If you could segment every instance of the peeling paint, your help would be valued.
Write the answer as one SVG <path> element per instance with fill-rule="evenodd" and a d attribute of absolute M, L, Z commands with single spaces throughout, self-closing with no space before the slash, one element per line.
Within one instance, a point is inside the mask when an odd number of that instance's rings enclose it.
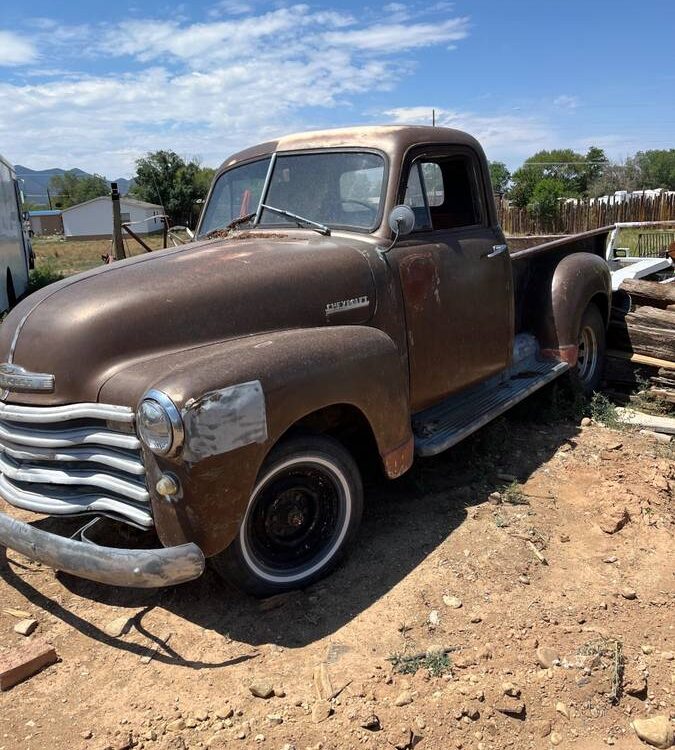
<path fill-rule="evenodd" d="M 183 456 L 186 462 L 192 463 L 254 443 L 263 443 L 268 437 L 265 401 L 263 390 L 260 381 L 251 381 L 207 393 L 187 403 L 182 415 L 185 424 L 186 440 Z"/>

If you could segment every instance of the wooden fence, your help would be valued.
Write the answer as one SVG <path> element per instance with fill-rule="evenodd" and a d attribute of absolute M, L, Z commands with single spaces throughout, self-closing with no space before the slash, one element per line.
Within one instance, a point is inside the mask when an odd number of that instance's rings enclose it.
<path fill-rule="evenodd" d="M 495 197 L 499 221 L 505 234 L 514 235 L 573 234 L 613 224 L 618 222 L 667 221 L 675 221 L 675 194 L 657 196 L 653 198 L 637 198 L 618 203 L 606 204 L 588 199 L 580 200 L 576 203 L 560 203 L 557 215 L 551 220 L 542 220 L 526 208 L 520 209 L 513 205 L 506 199 L 499 196 Z"/>

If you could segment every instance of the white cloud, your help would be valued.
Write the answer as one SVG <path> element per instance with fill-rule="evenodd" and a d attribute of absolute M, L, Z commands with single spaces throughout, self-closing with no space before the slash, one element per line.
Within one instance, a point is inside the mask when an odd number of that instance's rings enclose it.
<path fill-rule="evenodd" d="M 462 40 L 468 36 L 468 18 L 452 18 L 438 23 L 388 24 L 375 24 L 369 27 L 342 32 L 329 32 L 324 35 L 325 40 L 331 45 L 352 47 L 357 49 L 383 53 L 398 54 L 402 51 L 416 48 L 436 45 L 442 43 Z"/>
<path fill-rule="evenodd" d="M 436 125 L 466 131 L 478 139 L 490 158 L 505 160 L 513 163 L 543 148 L 550 148 L 555 144 L 557 135 L 554 129 L 545 121 L 532 117 L 508 114 L 483 115 L 475 113 L 436 108 Z M 432 106 L 396 107 L 383 113 L 396 123 L 417 124 L 432 124 Z"/>
<path fill-rule="evenodd" d="M 579 100 L 577 96 L 567 95 L 560 95 L 553 100 L 553 105 L 559 109 L 570 110 L 575 110 L 579 105 Z"/>
<path fill-rule="evenodd" d="M 133 173 L 135 159 L 149 150 L 167 147 L 187 156 L 200 155 L 206 163 L 217 164 L 234 149 L 290 131 L 318 127 L 326 121 L 320 112 L 340 106 L 342 112 L 351 106 L 354 95 L 391 89 L 411 64 L 404 51 L 423 45 L 459 40 L 468 34 L 466 19 L 441 17 L 438 24 L 411 24 L 404 28 L 392 23 L 374 25 L 375 11 L 364 10 L 357 19 L 347 12 L 298 4 L 205 23 L 158 19 L 133 20 L 117 24 L 62 28 L 41 22 L 40 49 L 46 58 L 58 49 L 59 65 L 78 66 L 59 75 L 31 75 L 31 68 L 19 79 L 0 80 L 0 141 L 8 157 L 32 167 L 77 166 L 113 177 Z M 111 67 L 133 72 L 89 75 L 81 69 L 99 70 L 105 56 L 114 58 Z"/>
<path fill-rule="evenodd" d="M 12 32 L 0 30 L 0 66 L 16 66 L 23 65 L 34 62 L 38 56 L 37 49 L 31 41 Z"/>
<path fill-rule="evenodd" d="M 254 8 L 254 4 L 243 0 L 222 0 L 210 9 L 208 15 L 211 17 L 217 17 L 221 15 L 244 15 L 253 12 Z"/>

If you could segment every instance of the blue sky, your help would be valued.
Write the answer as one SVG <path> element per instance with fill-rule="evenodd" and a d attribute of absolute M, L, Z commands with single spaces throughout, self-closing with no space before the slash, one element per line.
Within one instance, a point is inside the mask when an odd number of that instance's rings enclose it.
<path fill-rule="evenodd" d="M 391 122 L 430 122 L 433 107 L 439 123 L 468 130 L 481 139 L 490 158 L 505 161 L 512 167 L 540 148 L 601 146 L 616 161 L 642 149 L 675 147 L 675 61 L 673 57 L 675 6 L 674 0 L 506 0 L 372 3 L 342 2 L 278 2 L 219 0 L 186 3 L 156 2 L 60 2 L 33 0 L 28 7 L 4 2 L 0 30 L 0 154 L 31 168 L 78 167 L 114 178 L 133 174 L 135 158 L 150 150 L 166 147 L 215 167 L 233 150 L 286 132 L 351 124 Z"/>

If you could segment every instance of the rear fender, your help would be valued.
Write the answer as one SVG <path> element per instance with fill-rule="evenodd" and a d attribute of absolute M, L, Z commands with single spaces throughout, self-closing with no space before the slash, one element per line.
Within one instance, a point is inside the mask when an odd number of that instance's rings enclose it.
<path fill-rule="evenodd" d="M 565 256 L 555 267 L 550 284 L 550 294 L 544 307 L 545 312 L 538 333 L 543 355 L 565 361 L 573 368 L 576 364 L 578 353 L 578 338 L 582 315 L 591 302 L 597 303 L 604 320 L 608 324 L 611 301 L 611 277 L 606 261 L 595 254 L 581 252 Z"/>

